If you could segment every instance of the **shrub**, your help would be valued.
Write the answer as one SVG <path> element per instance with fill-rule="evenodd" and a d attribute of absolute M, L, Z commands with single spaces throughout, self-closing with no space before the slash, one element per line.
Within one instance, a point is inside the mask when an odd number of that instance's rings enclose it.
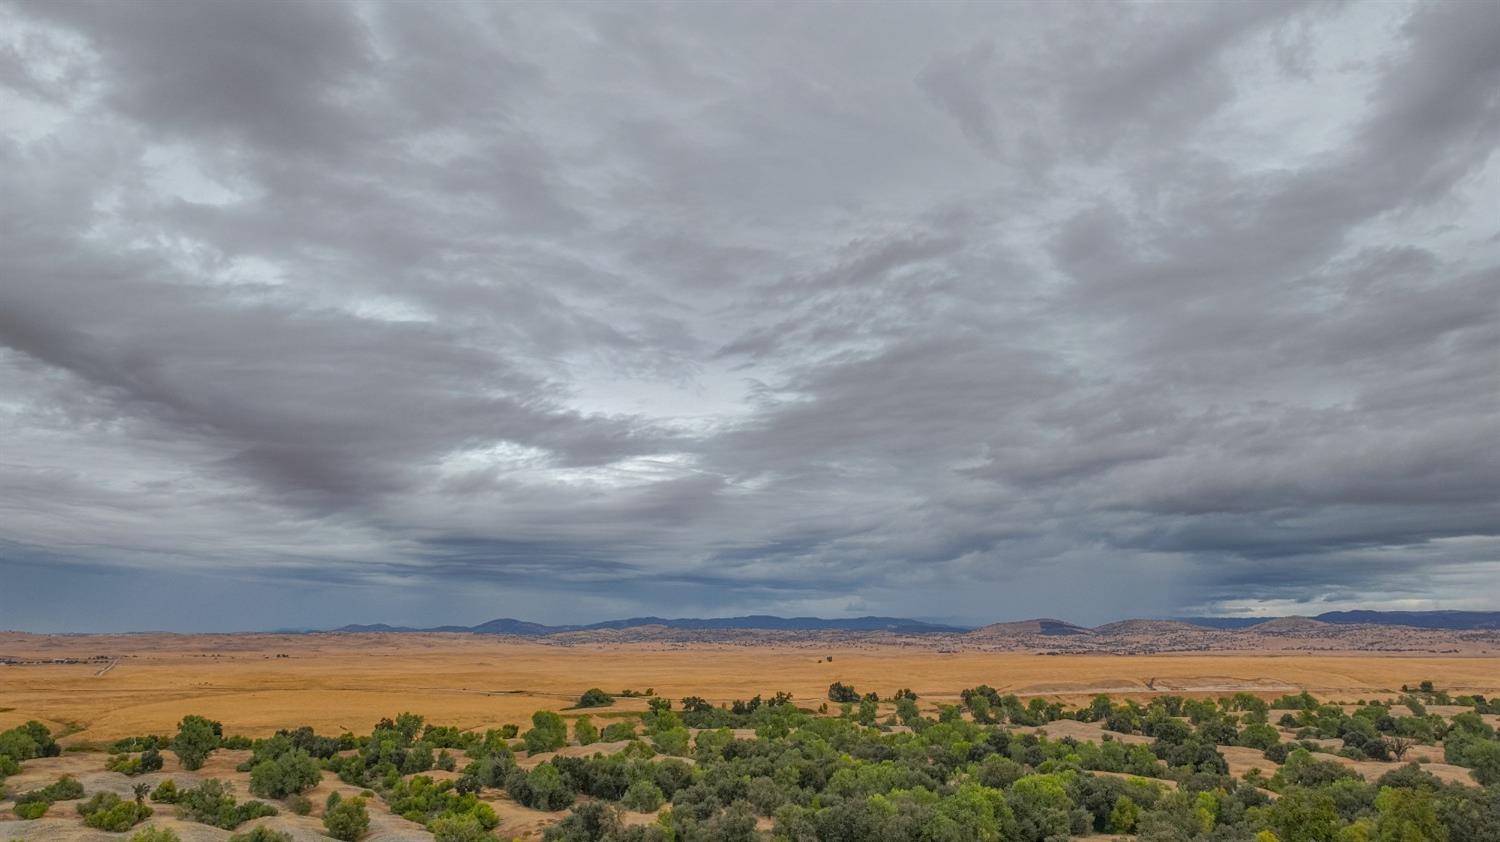
<path fill-rule="evenodd" d="M 247 832 L 238 833 L 230 836 L 228 842 L 293 842 L 293 838 L 289 833 L 278 831 L 262 825 L 258 826 Z"/>
<path fill-rule="evenodd" d="M 110 832 L 122 832 L 129 829 L 151 815 L 153 809 L 142 803 L 123 799 L 113 793 L 96 793 L 93 797 L 77 806 L 78 813 L 83 816 L 85 825 Z"/>
<path fill-rule="evenodd" d="M 138 756 L 133 756 L 127 753 L 117 754 L 111 757 L 106 766 L 108 770 L 124 774 L 128 776 L 134 776 L 144 773 L 158 771 L 163 767 L 163 759 L 161 754 L 156 748 L 151 748 L 144 751 Z"/>
<path fill-rule="evenodd" d="M 45 814 L 53 802 L 81 798 L 85 791 L 79 781 L 65 774 L 53 783 L 39 789 L 30 791 L 16 798 L 14 808 L 17 815 L 24 819 L 35 819 Z"/>
<path fill-rule="evenodd" d="M 828 694 L 828 700 L 838 703 L 857 703 L 861 698 L 857 691 L 852 686 L 844 684 L 841 682 L 835 682 L 829 687 Z"/>
<path fill-rule="evenodd" d="M 441 816 L 429 824 L 429 830 L 433 833 L 435 842 L 487 842 L 494 839 L 475 817 L 469 815 Z"/>
<path fill-rule="evenodd" d="M 181 838 L 174 830 L 163 828 L 147 827 L 130 836 L 128 842 L 182 842 Z"/>
<path fill-rule="evenodd" d="M 599 688 L 591 688 L 582 694 L 576 706 L 581 708 L 585 708 L 609 706 L 614 703 L 614 697 Z"/>
<path fill-rule="evenodd" d="M 106 763 L 106 770 L 135 777 L 143 772 L 139 758 L 126 754 L 119 754 L 111 757 Z"/>
<path fill-rule="evenodd" d="M 310 814 L 312 807 L 312 801 L 304 795 L 300 794 L 294 794 L 285 798 L 284 802 L 290 812 L 296 815 L 302 816 L 306 816 Z"/>
<path fill-rule="evenodd" d="M 354 842 L 368 831 L 370 822 L 365 800 L 361 797 L 346 799 L 340 798 L 337 793 L 333 793 L 328 800 L 323 821 L 325 828 L 330 836 L 343 842 Z"/>
<path fill-rule="evenodd" d="M 251 769 L 250 789 L 253 794 L 267 798 L 280 798 L 304 792 L 316 786 L 321 779 L 321 772 L 318 763 L 304 750 L 298 749 L 258 763 Z"/>
<path fill-rule="evenodd" d="M 163 803 L 174 804 L 178 801 L 179 794 L 174 780 L 169 778 L 162 781 L 150 795 L 152 801 Z"/>
<path fill-rule="evenodd" d="M 600 741 L 607 742 L 625 741 L 634 739 L 636 735 L 636 724 L 632 721 L 620 721 L 606 725 L 599 737 Z"/>

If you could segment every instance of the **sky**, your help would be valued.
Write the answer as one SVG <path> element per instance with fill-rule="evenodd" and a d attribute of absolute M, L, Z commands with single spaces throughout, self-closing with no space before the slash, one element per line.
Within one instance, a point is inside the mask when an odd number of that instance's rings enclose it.
<path fill-rule="evenodd" d="M 0 2 L 0 628 L 51 631 L 272 629 L 360 623 L 469 624 L 503 616 L 557 624 L 633 616 L 888 615 L 973 624 L 1046 615 L 1089 624 L 1131 616 L 1305 614 L 1350 607 L 1500 609 L 1500 66 L 1500 3 L 675 3 Z"/>

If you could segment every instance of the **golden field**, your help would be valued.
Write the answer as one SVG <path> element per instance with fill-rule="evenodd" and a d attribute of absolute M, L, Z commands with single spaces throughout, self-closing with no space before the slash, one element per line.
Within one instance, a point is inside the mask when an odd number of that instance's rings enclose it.
<path fill-rule="evenodd" d="M 1035 655 L 1022 653 L 948 652 L 920 646 L 859 643 L 749 645 L 606 643 L 570 646 L 463 634 L 171 635 L 84 636 L 0 634 L 0 657 L 32 661 L 103 656 L 109 660 L 83 664 L 28 664 L 0 666 L 0 730 L 33 718 L 70 733 L 69 742 L 109 740 L 135 734 L 172 732 L 181 716 L 193 712 L 223 721 L 227 733 L 261 737 L 281 728 L 309 724 L 321 733 L 367 732 L 379 718 L 407 710 L 423 714 L 432 722 L 474 729 L 523 722 L 538 708 L 565 710 L 586 688 L 653 690 L 673 699 L 696 694 L 717 702 L 788 690 L 803 707 L 821 705 L 830 682 L 841 681 L 885 696 L 909 686 L 927 702 L 955 699 L 962 688 L 987 683 L 1003 691 L 1076 700 L 1103 691 L 1117 696 L 1164 692 L 1217 695 L 1246 688 L 1270 696 L 1304 688 L 1323 698 L 1350 699 L 1377 695 L 1426 679 L 1455 692 L 1500 693 L 1500 657 L 1354 654 Z M 595 716 L 645 708 L 642 699 L 623 699 Z"/>

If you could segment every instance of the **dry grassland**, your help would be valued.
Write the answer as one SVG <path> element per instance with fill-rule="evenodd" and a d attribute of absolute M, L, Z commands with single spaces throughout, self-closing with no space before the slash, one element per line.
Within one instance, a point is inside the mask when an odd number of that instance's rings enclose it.
<path fill-rule="evenodd" d="M 262 737 L 280 728 L 309 724 L 322 733 L 367 732 L 379 718 L 410 710 L 435 722 L 475 729 L 525 721 L 536 708 L 565 709 L 588 687 L 650 689 L 671 698 L 697 694 L 716 702 L 787 690 L 805 707 L 821 705 L 830 682 L 841 681 L 886 695 L 908 686 L 929 702 L 956 699 L 961 688 L 987 683 L 1003 691 L 1076 700 L 1103 691 L 1117 696 L 1167 692 L 1217 695 L 1247 688 L 1270 696 L 1302 688 L 1326 698 L 1354 700 L 1429 679 L 1454 692 L 1500 693 L 1500 657 L 1203 654 L 1139 656 L 1060 656 L 975 652 L 944 653 L 911 646 L 833 645 L 827 647 L 617 644 L 567 646 L 461 634 L 408 634 L 43 636 L 0 634 L 0 656 L 33 659 L 111 657 L 116 664 L 52 664 L 0 666 L 0 729 L 35 717 L 58 729 L 76 729 L 67 741 L 102 741 L 135 734 L 171 732 L 182 715 L 193 712 L 223 721 L 228 733 Z M 624 699 L 595 717 L 645 708 L 641 699 Z"/>

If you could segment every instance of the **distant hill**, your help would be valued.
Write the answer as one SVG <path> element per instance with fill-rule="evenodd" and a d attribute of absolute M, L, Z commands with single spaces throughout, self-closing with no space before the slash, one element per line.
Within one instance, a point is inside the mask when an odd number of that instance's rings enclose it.
<path fill-rule="evenodd" d="M 1306 634 L 1324 630 L 1331 625 L 1315 618 L 1296 616 L 1290 616 L 1270 620 L 1257 624 L 1252 628 L 1257 632 L 1279 634 Z"/>
<path fill-rule="evenodd" d="M 1258 625 L 1277 618 L 1263 617 L 1184 617 L 1174 619 L 1183 623 L 1202 627 L 1229 630 L 1236 630 Z"/>
<path fill-rule="evenodd" d="M 382 624 L 346 626 L 333 630 L 339 632 L 464 632 L 480 634 L 539 636 L 565 632 L 604 630 L 619 630 L 649 626 L 686 630 L 743 630 L 888 632 L 907 634 L 954 633 L 966 632 L 966 628 L 902 618 L 872 616 L 842 619 L 807 617 L 786 618 L 768 615 L 755 615 L 729 618 L 692 618 L 670 619 L 655 617 L 641 617 L 601 622 L 587 625 L 564 625 L 552 626 L 506 618 L 495 619 L 475 626 L 445 626 L 429 628 L 417 628 Z"/>
<path fill-rule="evenodd" d="M 499 618 L 471 627 L 460 630 L 483 634 L 542 635 L 548 634 L 562 629 L 558 627 L 552 627 L 540 624 L 506 618 Z"/>
<path fill-rule="evenodd" d="M 1473 630 L 1500 629 L 1500 611 L 1398 611 L 1352 610 L 1327 612 L 1306 619 L 1340 625 L 1361 624 L 1389 626 L 1393 625 L 1446 630 Z M 1221 629 L 1242 629 L 1288 618 L 1276 617 L 1186 617 L 1177 619 L 1188 624 Z"/>
<path fill-rule="evenodd" d="M 1325 613 L 1314 618 L 1326 623 L 1343 624 L 1400 625 L 1432 629 L 1469 630 L 1476 629 L 1500 629 L 1500 611 L 1387 611 L 1354 610 Z"/>
<path fill-rule="evenodd" d="M 1157 620 L 1133 619 L 1112 623 L 1097 627 L 1092 630 L 1094 634 L 1110 636 L 1139 635 L 1159 635 L 1193 633 L 1204 633 L 1205 626 L 1174 620 Z"/>
<path fill-rule="evenodd" d="M 548 625 L 502 617 L 474 626 L 449 625 L 425 628 L 379 624 L 343 626 L 334 632 L 452 632 L 501 635 L 542 636 L 566 632 L 617 631 L 647 627 L 681 630 L 727 631 L 732 630 L 882 632 L 901 634 L 968 634 L 974 637 L 1125 635 L 1186 633 L 1193 627 L 1234 631 L 1248 629 L 1278 634 L 1310 632 L 1327 625 L 1353 625 L 1404 626 L 1440 630 L 1500 630 L 1500 611 L 1439 611 L 1399 612 L 1359 610 L 1322 613 L 1314 617 L 1195 617 L 1123 620 L 1093 629 L 1050 618 L 997 623 L 975 629 L 902 618 L 874 616 L 834 619 L 757 615 L 722 618 L 684 618 L 638 617 L 580 625 Z"/>
<path fill-rule="evenodd" d="M 1094 634 L 1089 629 L 1059 620 L 1047 618 L 993 624 L 968 632 L 969 636 L 982 638 L 1005 637 L 1022 635 L 1063 636 Z"/>

